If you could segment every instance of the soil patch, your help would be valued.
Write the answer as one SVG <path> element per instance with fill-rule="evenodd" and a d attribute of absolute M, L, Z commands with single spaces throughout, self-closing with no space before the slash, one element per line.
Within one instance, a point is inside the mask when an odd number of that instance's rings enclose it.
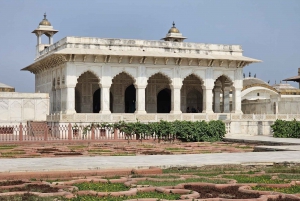
<path fill-rule="evenodd" d="M 0 193 L 10 192 L 25 191 L 45 193 L 51 193 L 58 192 L 59 188 L 49 186 L 49 185 L 44 184 L 38 185 L 40 184 L 29 184 L 23 187 L 15 187 L 7 189 L 0 189 Z"/>
<path fill-rule="evenodd" d="M 185 190 L 186 189 L 195 191 L 199 193 L 201 199 L 210 198 L 217 198 L 236 199 L 245 199 L 256 198 L 260 197 L 260 194 L 258 193 L 246 193 L 238 191 L 239 187 L 240 186 L 230 186 L 223 188 L 217 188 L 212 186 L 208 186 L 190 185 L 184 185 Z"/>

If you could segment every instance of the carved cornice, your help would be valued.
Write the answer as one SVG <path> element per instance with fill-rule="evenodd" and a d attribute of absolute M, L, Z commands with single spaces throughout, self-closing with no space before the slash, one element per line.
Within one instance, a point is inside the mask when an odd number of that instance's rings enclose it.
<path fill-rule="evenodd" d="M 67 62 L 82 63 L 101 63 L 106 64 L 110 63 L 115 65 L 116 63 L 121 65 L 125 64 L 140 65 L 140 64 L 147 65 L 158 65 L 181 66 L 193 66 L 214 67 L 233 68 L 237 68 L 242 67 L 248 62 L 223 59 L 204 59 L 206 58 L 199 59 L 195 58 L 169 57 L 145 56 L 133 55 L 124 56 L 120 55 L 111 55 L 91 54 L 93 55 L 85 54 L 53 54 L 48 56 L 37 61 L 29 66 L 28 66 L 21 70 L 27 70 L 32 73 L 37 74 L 44 71 L 58 66 Z"/>
<path fill-rule="evenodd" d="M 63 55 L 59 55 L 53 54 L 55 55 L 51 55 L 42 60 L 39 61 L 32 64 L 31 65 L 24 68 L 21 70 L 27 70 L 31 72 L 32 73 L 37 74 L 51 68 L 58 66 L 67 62 L 67 60 L 65 56 Z M 74 58 L 75 60 L 75 55 Z"/>

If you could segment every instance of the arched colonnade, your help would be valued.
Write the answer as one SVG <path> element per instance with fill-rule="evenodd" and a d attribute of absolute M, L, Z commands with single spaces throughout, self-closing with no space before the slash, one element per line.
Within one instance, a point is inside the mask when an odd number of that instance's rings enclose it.
<path fill-rule="evenodd" d="M 235 108 L 238 103 L 235 103 L 235 90 L 233 86 L 233 81 L 228 77 L 224 75 L 220 75 L 214 82 L 212 90 L 204 86 L 204 80 L 192 73 L 184 78 L 180 87 L 174 87 L 170 78 L 166 75 L 162 73 L 156 73 L 149 77 L 146 86 L 142 87 L 137 86 L 135 78 L 126 72 L 122 72 L 113 77 L 110 87 L 101 87 L 100 78 L 90 71 L 86 71 L 77 78 L 77 83 L 74 89 L 74 110 L 78 113 L 166 113 L 208 113 L 212 112 L 219 113 L 224 113 L 235 112 Z M 60 99 L 60 97 L 54 97 L 55 100 Z M 61 108 L 56 105 L 52 108 Z M 55 90 L 52 94 L 56 96 Z"/>

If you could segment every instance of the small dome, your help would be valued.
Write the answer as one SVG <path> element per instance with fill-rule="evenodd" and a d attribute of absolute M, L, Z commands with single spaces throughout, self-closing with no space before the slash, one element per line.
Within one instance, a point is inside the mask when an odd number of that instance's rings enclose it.
<path fill-rule="evenodd" d="M 244 78 L 243 81 L 243 85 L 244 87 L 252 85 L 258 85 L 256 84 L 263 85 L 269 85 L 269 84 L 260 79 L 252 77 L 246 77 L 248 78 Z"/>
<path fill-rule="evenodd" d="M 170 33 L 180 33 L 180 31 L 175 27 L 175 23 L 173 21 L 173 27 L 167 32 Z"/>
<path fill-rule="evenodd" d="M 46 12 L 44 15 L 44 19 L 38 24 L 40 25 L 47 26 L 51 26 L 51 24 L 46 18 Z"/>

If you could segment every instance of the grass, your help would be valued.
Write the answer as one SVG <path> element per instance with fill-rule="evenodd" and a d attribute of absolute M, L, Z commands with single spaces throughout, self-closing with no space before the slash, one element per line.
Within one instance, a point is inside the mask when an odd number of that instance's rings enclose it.
<path fill-rule="evenodd" d="M 170 151 L 188 151 L 186 149 L 182 148 L 165 148 L 165 150 Z"/>
<path fill-rule="evenodd" d="M 132 175 L 131 178 L 141 178 L 146 177 L 151 178 L 166 179 L 176 179 L 180 178 L 180 176 L 174 175 Z"/>
<path fill-rule="evenodd" d="M 120 179 L 122 177 L 118 175 L 114 175 L 116 176 L 106 176 L 102 178 L 105 179 L 109 179 L 107 180 L 112 179 Z"/>
<path fill-rule="evenodd" d="M 0 148 L 0 150 L 13 149 L 17 147 L 17 145 L 1 145 Z"/>
<path fill-rule="evenodd" d="M 91 149 L 93 150 L 88 150 L 89 153 L 106 153 L 113 152 L 111 150 L 99 149 Z"/>
<path fill-rule="evenodd" d="M 300 180 L 300 174 L 280 174 L 279 173 L 278 178 L 283 179 L 296 180 Z"/>
<path fill-rule="evenodd" d="M 270 191 L 273 191 L 285 193 L 289 194 L 293 194 L 300 193 L 300 186 L 296 185 L 294 185 L 290 187 L 277 188 L 273 187 L 268 187 L 260 186 L 252 187 L 253 190 Z"/>
<path fill-rule="evenodd" d="M 120 201 L 132 199 L 152 198 L 156 198 L 158 200 L 162 199 L 169 200 L 178 200 L 180 199 L 180 195 L 178 194 L 165 194 L 157 192 L 138 192 L 137 195 L 131 196 L 125 196 L 115 197 L 109 196 L 98 198 L 100 197 L 90 196 L 91 195 L 83 196 L 78 196 L 75 198 L 70 199 L 70 201 L 101 201 Z"/>
<path fill-rule="evenodd" d="M 13 151 L 11 152 L 3 152 L 1 153 L 1 157 L 14 157 L 18 155 L 21 155 L 27 153 L 24 151 Z"/>
<path fill-rule="evenodd" d="M 74 150 L 87 148 L 87 146 L 83 145 L 73 145 L 69 146 L 66 146 L 70 149 L 74 149 Z"/>
<path fill-rule="evenodd" d="M 150 180 L 138 181 L 137 184 L 139 185 L 143 185 L 160 186 L 174 186 L 182 183 L 197 182 L 201 182 L 218 183 L 228 183 L 226 182 L 228 181 L 215 179 L 209 180 L 206 178 L 187 178 L 189 179 L 182 180 L 164 181 L 148 181 Z"/>
<path fill-rule="evenodd" d="M 1 196 L 0 199 L 0 201 L 52 201 L 57 199 L 58 200 L 65 200 L 65 198 L 59 197 L 40 197 L 29 193 L 25 193 L 24 195 L 5 196 Z"/>
<path fill-rule="evenodd" d="M 268 173 L 295 173 L 293 174 L 297 173 L 300 173 L 300 167 L 291 167 L 279 166 L 277 167 L 272 167 L 265 169 L 265 172 Z"/>
<path fill-rule="evenodd" d="M 115 154 L 111 154 L 111 156 L 134 156 L 137 154 L 133 153 L 113 153 Z"/>
<path fill-rule="evenodd" d="M 269 175 L 264 175 L 260 176 L 250 177 L 246 175 L 232 175 L 234 176 L 228 175 L 224 175 L 223 178 L 233 179 L 237 181 L 237 183 L 257 183 L 274 184 L 284 183 L 288 183 L 291 181 L 279 179 L 271 179 L 271 176 Z"/>
<path fill-rule="evenodd" d="M 111 183 L 93 182 L 84 182 L 82 183 L 74 184 L 74 186 L 77 186 L 79 190 L 92 190 L 100 192 L 109 192 L 126 191 L 131 189 L 123 184 L 119 183 Z"/>

